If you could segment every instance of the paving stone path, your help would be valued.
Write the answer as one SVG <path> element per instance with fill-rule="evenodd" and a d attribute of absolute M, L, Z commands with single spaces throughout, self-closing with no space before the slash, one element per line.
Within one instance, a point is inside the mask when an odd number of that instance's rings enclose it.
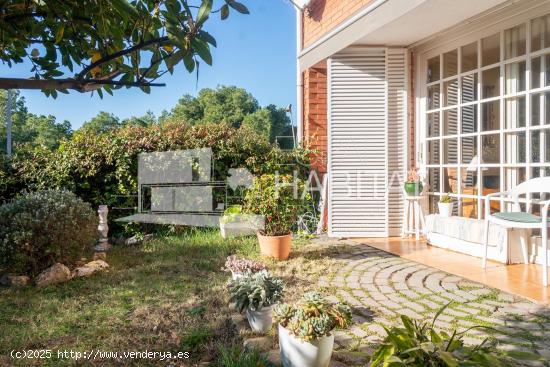
<path fill-rule="evenodd" d="M 350 330 L 336 332 L 336 351 L 333 359 L 348 365 L 364 365 L 374 346 L 386 335 L 382 326 L 400 325 L 399 315 L 403 314 L 419 320 L 432 318 L 443 305 L 452 302 L 450 306 L 441 314 L 435 324 L 438 329 L 448 331 L 455 329 L 461 331 L 476 325 L 491 326 L 498 331 L 493 335 L 500 341 L 499 348 L 510 350 L 527 350 L 538 353 L 550 361 L 550 308 L 535 304 L 518 297 L 485 286 L 425 265 L 419 264 L 362 244 L 347 242 L 349 250 L 338 256 L 337 265 L 334 271 L 319 279 L 318 286 L 329 289 L 335 299 L 347 302 L 353 309 L 355 324 Z M 485 329 L 473 329 L 466 333 L 465 342 L 478 344 L 490 333 Z"/>

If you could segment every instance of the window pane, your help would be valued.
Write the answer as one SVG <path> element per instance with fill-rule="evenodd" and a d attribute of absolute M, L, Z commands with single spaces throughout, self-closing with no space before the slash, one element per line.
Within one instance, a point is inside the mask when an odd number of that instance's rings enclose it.
<path fill-rule="evenodd" d="M 482 98 L 488 98 L 498 96 L 500 93 L 500 79 L 499 81 L 500 73 L 500 67 L 495 67 L 482 72 Z"/>
<path fill-rule="evenodd" d="M 440 113 L 438 112 L 434 112 L 436 113 L 431 113 L 427 114 L 427 129 L 428 137 L 434 137 L 439 136 L 440 130 Z"/>
<path fill-rule="evenodd" d="M 505 168 L 504 172 L 505 182 L 505 190 L 510 190 L 514 188 L 519 184 L 525 181 L 526 179 L 526 169 L 524 168 Z"/>
<path fill-rule="evenodd" d="M 427 81 L 428 83 L 436 81 L 440 79 L 440 59 L 439 55 L 428 60 Z"/>
<path fill-rule="evenodd" d="M 547 15 L 531 20 L 531 50 L 536 51 L 545 48 L 550 47 L 550 15 Z"/>
<path fill-rule="evenodd" d="M 550 54 L 548 54 L 544 56 L 543 55 L 545 66 L 543 69 L 545 70 L 545 81 L 544 79 L 545 86 L 546 86 L 550 85 Z"/>
<path fill-rule="evenodd" d="M 456 105 L 458 102 L 458 79 L 454 79 L 449 81 L 444 82 L 444 106 Z"/>
<path fill-rule="evenodd" d="M 470 218 L 477 218 L 478 216 L 478 204 L 479 202 L 477 198 L 462 198 L 461 201 L 462 205 L 461 206 L 461 214 L 459 214 L 463 217 Z M 467 190 L 462 192 L 476 191 L 477 193 L 477 189 L 469 189 Z"/>
<path fill-rule="evenodd" d="M 499 33 L 485 38 L 481 40 L 482 54 L 482 66 L 486 66 L 500 61 L 500 35 Z"/>
<path fill-rule="evenodd" d="M 429 110 L 435 109 L 440 107 L 440 84 L 436 84 L 428 87 L 427 108 Z"/>
<path fill-rule="evenodd" d="M 496 130 L 500 129 L 500 100 L 490 102 L 482 103 L 481 120 L 482 118 L 482 131 Z"/>
<path fill-rule="evenodd" d="M 428 146 L 428 164 L 440 164 L 440 141 L 438 140 L 431 140 L 427 142 Z"/>
<path fill-rule="evenodd" d="M 448 139 L 444 139 L 442 140 L 443 146 L 443 164 L 454 164 L 458 163 L 458 149 L 457 138 L 450 138 Z"/>
<path fill-rule="evenodd" d="M 541 125 L 542 121 L 542 116 L 544 115 L 544 111 L 541 111 L 541 105 L 544 109 L 545 104 L 545 100 L 547 97 L 546 93 L 537 93 L 531 95 L 531 126 Z"/>
<path fill-rule="evenodd" d="M 505 58 L 507 59 L 519 56 L 524 55 L 526 51 L 526 35 L 525 24 L 522 24 L 515 27 L 505 30 L 504 34 L 505 54 Z"/>
<path fill-rule="evenodd" d="M 477 137 L 473 136 L 471 137 L 466 137 L 462 138 L 462 149 L 461 147 L 462 155 L 462 164 L 469 164 L 468 168 L 472 169 L 477 169 Z"/>
<path fill-rule="evenodd" d="M 459 169 L 456 167 L 445 167 L 444 169 L 443 167 L 444 177 L 444 182 L 443 180 L 444 188 L 444 192 L 449 193 L 458 193 L 459 181 L 458 173 Z"/>
<path fill-rule="evenodd" d="M 482 173 L 481 188 L 481 195 L 485 196 L 492 193 L 500 192 L 500 168 L 496 167 L 491 167 L 489 168 L 482 168 L 481 173 Z M 491 212 L 499 211 L 500 206 L 499 201 L 491 201 Z"/>
<path fill-rule="evenodd" d="M 454 50 L 443 54 L 443 77 L 445 78 L 453 76 L 457 74 L 458 70 L 458 53 L 456 49 Z"/>
<path fill-rule="evenodd" d="M 538 57 L 532 58 L 531 63 L 531 88 L 539 88 L 541 85 L 540 81 L 541 77 L 542 60 L 542 56 Z"/>
<path fill-rule="evenodd" d="M 452 110 L 447 110 L 443 112 L 443 135 L 456 135 L 458 132 L 458 120 L 457 109 L 450 109 Z"/>
<path fill-rule="evenodd" d="M 477 68 L 478 61 L 477 58 L 477 42 L 472 43 L 461 47 L 462 54 L 461 58 L 462 63 L 461 68 L 462 66 L 462 72 L 466 72 Z"/>
<path fill-rule="evenodd" d="M 482 139 L 482 163 L 500 163 L 500 134 L 492 134 L 490 135 L 483 135 L 481 139 Z"/>
<path fill-rule="evenodd" d="M 475 101 L 478 99 L 477 92 L 477 73 L 462 77 L 462 102 L 465 103 Z"/>
<path fill-rule="evenodd" d="M 429 190 L 432 192 L 440 192 L 440 168 L 428 168 L 428 176 Z"/>
<path fill-rule="evenodd" d="M 505 128 L 512 128 L 525 127 L 526 101 L 524 96 L 521 97 L 505 99 Z"/>
<path fill-rule="evenodd" d="M 506 93 L 513 93 L 523 91 L 525 90 L 525 86 L 526 64 L 524 60 L 520 62 L 514 63 L 506 65 L 505 70 L 505 87 Z"/>
<path fill-rule="evenodd" d="M 505 163 L 511 163 L 509 164 L 518 163 L 526 163 L 526 132 L 521 132 L 519 133 L 507 133 L 504 135 L 505 143 Z"/>
<path fill-rule="evenodd" d="M 477 132 L 478 128 L 477 127 L 477 105 L 471 105 L 462 108 L 462 115 L 461 119 L 462 125 L 462 132 L 464 134 Z"/>
<path fill-rule="evenodd" d="M 536 130 L 531 132 L 531 162 L 536 163 L 550 163 L 550 129 L 543 129 L 541 130 Z"/>

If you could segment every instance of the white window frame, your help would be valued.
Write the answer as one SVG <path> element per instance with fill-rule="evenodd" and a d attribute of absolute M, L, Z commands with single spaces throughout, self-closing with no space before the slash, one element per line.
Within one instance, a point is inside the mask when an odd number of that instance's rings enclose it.
<path fill-rule="evenodd" d="M 535 94 L 545 92 L 550 93 L 550 86 L 544 86 L 544 65 L 541 65 L 541 88 L 531 89 L 531 58 L 543 55 L 550 55 L 550 47 L 531 53 L 531 35 L 530 30 L 531 20 L 545 14 L 550 14 L 550 3 L 542 1 L 531 1 L 529 5 L 521 2 L 515 7 L 506 9 L 499 15 L 491 14 L 457 26 L 441 35 L 432 37 L 432 40 L 414 46 L 412 50 L 416 56 L 415 85 L 416 102 L 415 127 L 416 164 L 427 176 L 428 168 L 439 168 L 439 190 L 430 190 L 430 194 L 435 198 L 443 194 L 444 180 L 444 169 L 448 167 L 457 168 L 458 193 L 449 195 L 461 204 L 460 198 L 477 199 L 477 219 L 483 218 L 483 196 L 480 190 L 482 183 L 481 169 L 487 167 L 499 168 L 499 191 L 504 191 L 506 187 L 506 170 L 512 168 L 524 168 L 526 179 L 531 178 L 532 168 L 539 167 L 550 169 L 550 162 L 542 163 L 531 162 L 531 132 L 550 128 L 549 118 L 545 118 L 542 103 L 540 120 L 548 124 L 531 125 L 531 94 Z M 462 162 L 462 137 L 477 137 L 477 156 L 481 155 L 482 136 L 499 134 L 499 163 L 477 165 L 477 195 L 461 194 L 461 168 L 469 165 Z M 524 23 L 526 30 L 526 51 L 524 55 L 504 60 L 504 34 L 505 30 Z M 439 111 L 439 137 L 427 138 L 427 86 L 440 84 L 439 96 L 440 100 L 440 108 L 429 111 Z M 521 92 L 504 94 L 505 82 L 504 74 L 506 65 L 519 61 L 526 61 L 525 90 Z M 525 127 L 508 129 L 504 128 L 505 117 L 504 108 L 506 99 L 525 96 Z M 526 145 L 525 150 L 526 163 L 506 163 L 505 148 L 505 133 L 525 132 Z M 496 33 L 500 33 L 500 62 L 481 67 L 481 39 Z M 500 73 L 500 91 L 497 97 L 481 98 L 482 71 L 499 67 Z M 482 102 L 499 101 L 499 130 L 481 131 Z M 461 73 L 461 47 L 477 41 L 477 50 L 478 64 L 476 69 Z M 477 131 L 474 133 L 462 134 L 462 106 L 477 105 Z M 476 88 L 478 97 L 474 102 L 463 103 L 461 99 L 462 91 L 461 78 L 476 73 L 478 75 Z M 443 79 L 443 54 L 457 49 L 458 65 L 458 74 Z M 454 137 L 457 143 L 457 164 L 443 164 L 443 137 Z M 444 81 L 457 80 L 459 103 L 449 106 L 443 107 Z M 443 110 L 455 109 L 457 113 L 457 134 L 443 135 Z M 438 54 L 440 58 L 440 77 L 436 82 L 427 83 L 427 61 Z M 431 140 L 439 140 L 439 164 L 427 164 L 427 143 Z M 457 213 L 461 213 L 460 206 Z"/>

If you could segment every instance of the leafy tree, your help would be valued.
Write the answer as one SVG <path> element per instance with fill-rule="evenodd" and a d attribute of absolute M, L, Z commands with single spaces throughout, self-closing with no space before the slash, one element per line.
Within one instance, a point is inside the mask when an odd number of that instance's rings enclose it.
<path fill-rule="evenodd" d="M 243 14 L 249 14 L 247 7 L 235 0 L 219 0 L 217 9 L 213 10 L 214 0 L 200 0 L 200 6 L 193 5 L 192 0 L 60 0 L 35 1 L 22 0 L 0 1 L 0 61 L 10 67 L 14 64 L 30 61 L 32 75 L 28 78 L 0 78 L 0 89 L 41 89 L 48 95 L 57 96 L 57 91 L 66 93 L 70 89 L 85 92 L 96 90 L 99 95 L 123 87 L 138 87 L 148 93 L 151 86 L 164 85 L 153 82 L 166 72 L 172 73 L 175 66 L 183 63 L 190 73 L 199 67 L 199 59 L 207 64 L 212 65 L 211 46 L 216 46 L 216 39 L 204 29 L 211 13 L 218 12 L 222 20 L 228 18 L 231 9 Z"/>
<path fill-rule="evenodd" d="M 129 125 L 146 127 L 157 123 L 158 121 L 153 112 L 151 111 L 147 111 L 144 115 L 140 116 L 133 116 L 129 118 L 123 120 L 122 123 L 123 126 Z"/>
<path fill-rule="evenodd" d="M 225 122 L 235 127 L 239 127 L 243 121 L 245 116 L 255 112 L 259 107 L 258 101 L 248 92 L 244 89 L 233 86 L 219 86 L 217 89 L 205 88 L 200 91 L 197 97 L 186 95 L 181 98 L 173 109 L 171 113 L 170 119 L 184 121 L 193 125 L 203 123 L 214 123 Z"/>
<path fill-rule="evenodd" d="M 94 117 L 91 120 L 84 122 L 81 128 L 84 131 L 90 131 L 96 133 L 102 133 L 121 126 L 121 123 L 119 118 L 113 114 L 103 111 L 101 111 Z"/>

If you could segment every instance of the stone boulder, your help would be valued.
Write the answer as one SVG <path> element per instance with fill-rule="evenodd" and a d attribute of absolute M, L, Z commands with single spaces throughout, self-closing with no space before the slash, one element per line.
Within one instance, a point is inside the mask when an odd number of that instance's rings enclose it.
<path fill-rule="evenodd" d="M 103 260 L 99 259 L 90 262 L 81 267 L 76 268 L 74 271 L 74 276 L 77 277 L 87 277 L 99 271 L 101 271 L 108 268 L 110 266 Z"/>
<path fill-rule="evenodd" d="M 65 282 L 71 279 L 71 273 L 69 269 L 64 265 L 60 263 L 56 263 L 47 269 L 42 272 L 35 278 L 35 282 L 38 287 L 45 287 L 54 284 Z"/>
<path fill-rule="evenodd" d="M 106 260 L 107 256 L 106 257 L 106 252 L 95 252 L 93 256 L 92 260 Z"/>
<path fill-rule="evenodd" d="M 11 274 L 7 274 L 0 277 L 0 284 L 2 285 L 14 287 L 22 287 L 26 286 L 30 283 L 30 279 L 28 276 L 22 275 L 19 276 Z"/>

